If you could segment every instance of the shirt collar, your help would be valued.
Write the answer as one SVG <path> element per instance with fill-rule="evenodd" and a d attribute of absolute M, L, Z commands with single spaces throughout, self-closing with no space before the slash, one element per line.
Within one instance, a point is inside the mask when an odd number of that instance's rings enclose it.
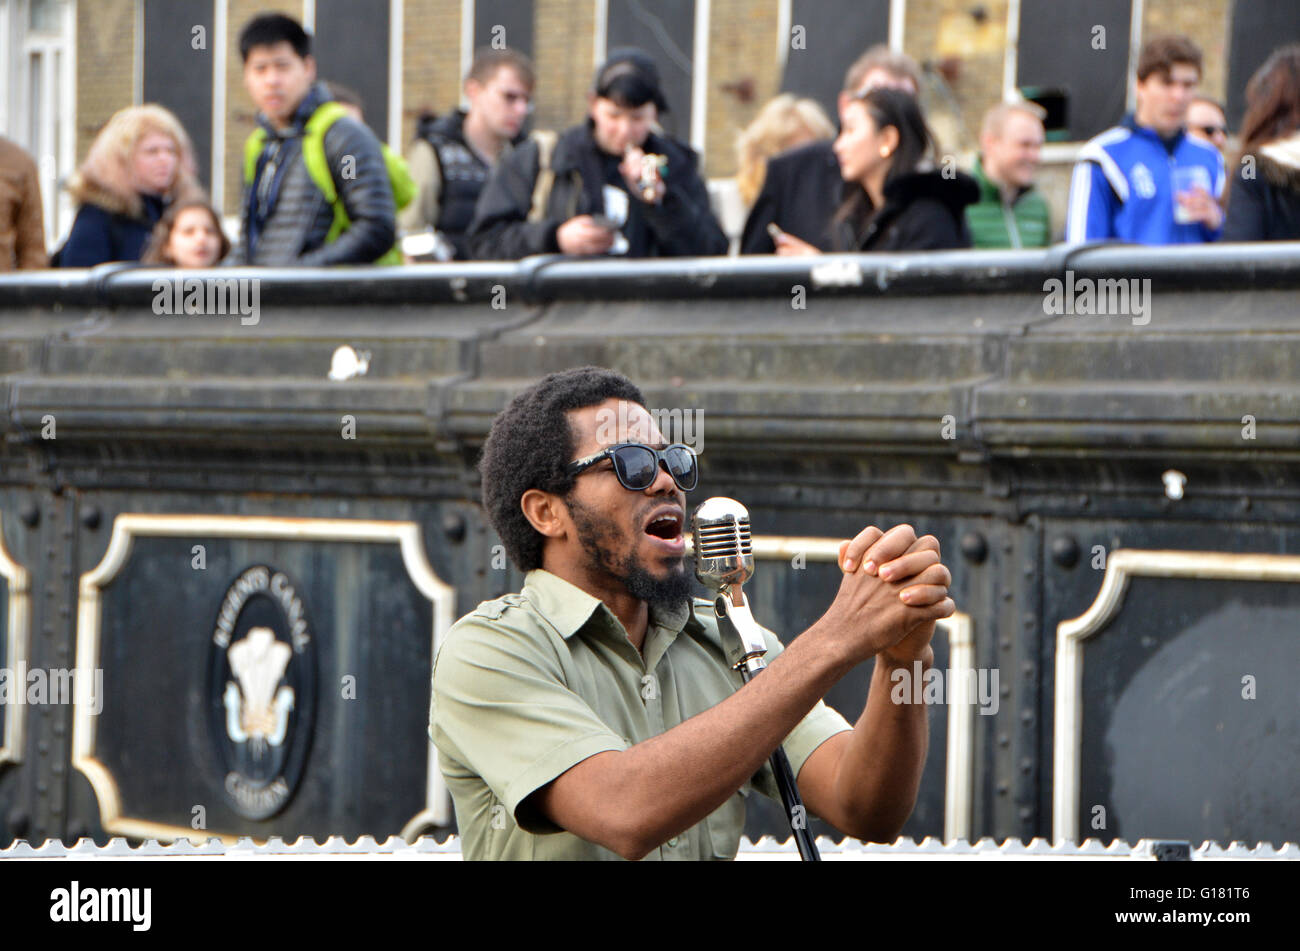
<path fill-rule="evenodd" d="M 575 585 L 543 569 L 535 569 L 527 573 L 523 593 L 536 604 L 538 610 L 556 629 L 566 641 L 591 623 L 610 625 L 627 635 L 620 622 L 602 601 Z M 671 608 L 654 604 L 649 605 L 648 628 L 660 627 L 675 635 L 681 632 L 694 617 L 689 601 Z"/>
<path fill-rule="evenodd" d="M 1138 124 L 1134 113 L 1128 113 L 1121 121 L 1121 125 L 1136 133 L 1142 134 L 1159 142 L 1171 155 L 1182 141 L 1186 133 L 1185 127 L 1180 127 L 1172 137 L 1163 137 L 1153 128 Z"/>

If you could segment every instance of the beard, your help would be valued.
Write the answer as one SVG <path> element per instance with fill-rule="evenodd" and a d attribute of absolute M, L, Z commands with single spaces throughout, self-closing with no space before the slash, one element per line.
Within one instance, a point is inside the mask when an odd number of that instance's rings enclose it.
<path fill-rule="evenodd" d="M 631 596 L 657 606 L 672 608 L 689 604 L 694 590 L 694 574 L 686 569 L 686 558 L 676 559 L 676 566 L 663 578 L 656 577 L 643 566 L 632 550 L 621 556 L 614 549 L 618 534 L 614 526 L 593 516 L 592 512 L 570 497 L 567 503 L 588 562 L 589 566 L 620 582 Z"/>

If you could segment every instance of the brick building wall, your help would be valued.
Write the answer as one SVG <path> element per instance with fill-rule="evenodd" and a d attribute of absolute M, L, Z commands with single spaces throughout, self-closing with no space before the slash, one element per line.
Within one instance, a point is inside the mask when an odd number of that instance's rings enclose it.
<path fill-rule="evenodd" d="M 905 7 L 904 48 L 917 61 L 928 66 L 922 101 L 944 151 L 965 163 L 974 155 L 982 113 L 1001 98 L 1007 34 L 1008 0 L 988 0 L 976 6 L 964 0 L 909 0 Z M 735 173 L 735 136 L 780 89 L 777 0 L 711 0 L 704 168 L 709 177 L 725 177 Z M 534 57 L 538 75 L 533 126 L 562 129 L 582 118 L 595 61 L 596 0 L 535 0 Z M 118 109 L 131 104 L 133 91 L 135 0 L 98 0 L 77 5 L 77 154 L 82 159 L 96 130 Z M 409 146 L 418 112 L 427 106 L 442 114 L 459 103 L 461 78 L 460 56 L 461 0 L 405 0 L 403 7 L 402 148 Z M 242 143 L 254 126 L 252 104 L 244 89 L 237 40 L 239 29 L 256 13 L 277 10 L 302 18 L 302 0 L 228 0 L 224 212 L 236 215 L 242 186 Z M 1145 0 L 1142 25 L 1144 38 L 1160 32 L 1184 32 L 1201 45 L 1205 54 L 1204 91 L 1221 99 L 1225 94 L 1232 0 Z M 1068 162 L 1044 170 L 1044 186 L 1054 206 L 1064 209 L 1064 192 L 1068 185 Z"/>
<path fill-rule="evenodd" d="M 76 92 L 76 159 L 79 164 L 86 156 L 96 134 L 114 113 L 133 104 L 133 78 L 135 74 L 135 0 L 97 0 L 95 4 L 81 3 L 77 4 L 76 37 L 77 75 Z"/>
<path fill-rule="evenodd" d="M 1001 100 L 1006 44 L 1007 0 L 991 0 L 976 7 L 953 0 L 913 0 L 907 4 L 904 34 L 904 51 L 923 66 L 930 64 L 925 73 L 922 103 L 943 153 L 966 160 L 977 148 L 978 135 L 984 111 Z M 984 13 L 980 18 L 973 13 L 976 8 Z"/>
<path fill-rule="evenodd" d="M 706 133 L 704 155 L 706 173 L 711 177 L 733 175 L 736 170 L 735 142 L 738 135 L 754 118 L 765 103 L 779 93 L 781 76 L 778 67 L 778 15 L 775 3 L 756 4 L 747 0 L 713 0 L 709 28 L 709 46 Z"/>
<path fill-rule="evenodd" d="M 595 4 L 589 0 L 537 0 L 535 8 L 534 35 L 534 62 L 537 78 L 534 103 L 533 127 L 561 130 L 580 120 L 587 112 L 586 99 L 596 64 L 594 60 L 595 38 Z"/>
<path fill-rule="evenodd" d="M 459 0 L 405 0 L 403 17 L 403 95 L 402 145 L 403 149 L 412 141 L 417 118 L 422 109 L 429 108 L 441 116 L 459 104 L 461 83 L 460 58 L 461 6 Z"/>

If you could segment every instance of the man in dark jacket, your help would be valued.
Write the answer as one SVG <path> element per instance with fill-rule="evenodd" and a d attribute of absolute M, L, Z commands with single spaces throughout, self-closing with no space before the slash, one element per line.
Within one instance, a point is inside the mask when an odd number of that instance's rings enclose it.
<path fill-rule="evenodd" d="M 769 159 L 762 189 L 749 213 L 741 238 L 740 249 L 741 254 L 772 254 L 777 249 L 768 227 L 774 223 L 778 228 L 823 250 L 830 250 L 833 243 L 831 220 L 844 197 L 845 187 L 833 149 L 833 140 L 822 140 L 794 148 Z M 879 45 L 869 49 L 851 65 L 845 75 L 844 86 L 838 98 L 838 108 L 841 113 L 853 97 L 874 88 L 895 88 L 917 95 L 920 85 L 920 70 L 908 56 L 891 52 L 887 46 Z"/>
<path fill-rule="evenodd" d="M 226 263 L 281 266 L 372 263 L 391 251 L 395 241 L 395 208 L 389 176 L 379 142 L 366 126 L 346 116 L 333 121 L 322 135 L 325 163 L 348 225 L 330 240 L 338 211 L 314 181 L 303 152 L 308 120 L 331 97 L 325 85 L 316 82 L 315 62 L 310 53 L 310 39 L 297 22 L 282 14 L 267 14 L 250 21 L 239 35 L 246 87 L 259 110 L 258 121 L 266 136 L 245 194 L 240 241 Z"/>
<path fill-rule="evenodd" d="M 409 234 L 435 229 L 445 242 L 433 258 L 469 258 L 468 232 L 480 194 L 500 156 L 512 145 L 522 141 L 522 129 L 529 113 L 535 78 L 529 58 L 513 50 L 484 48 L 476 52 L 463 88 L 469 109 L 457 109 L 420 129 L 407 154 L 408 165 L 419 187 L 418 197 L 399 214 L 399 228 Z"/>
<path fill-rule="evenodd" d="M 573 255 L 622 254 L 632 257 L 726 255 L 729 243 L 710 211 L 707 189 L 697 170 L 697 157 L 689 147 L 650 131 L 660 111 L 667 110 L 654 63 L 638 49 L 616 52 L 598 72 L 586 124 L 569 129 L 551 146 L 538 134 L 502 158 L 481 195 L 470 231 L 470 251 L 479 259 L 515 259 L 534 254 L 559 252 Z"/>

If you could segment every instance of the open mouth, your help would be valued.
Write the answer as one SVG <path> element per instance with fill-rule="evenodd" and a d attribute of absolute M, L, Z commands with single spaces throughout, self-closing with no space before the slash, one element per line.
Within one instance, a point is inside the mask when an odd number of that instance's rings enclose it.
<path fill-rule="evenodd" d="M 657 539 L 667 542 L 677 542 L 682 541 L 682 532 L 684 524 L 684 518 L 682 512 L 675 508 L 669 508 L 656 511 L 644 528 L 645 533 Z"/>

